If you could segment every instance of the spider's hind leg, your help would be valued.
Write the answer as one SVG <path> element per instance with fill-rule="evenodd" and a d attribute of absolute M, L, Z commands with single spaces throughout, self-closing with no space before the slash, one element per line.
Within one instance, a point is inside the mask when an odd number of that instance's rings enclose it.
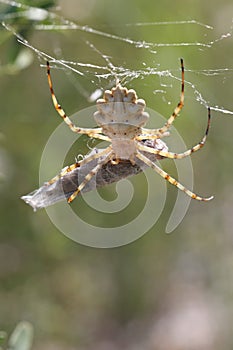
<path fill-rule="evenodd" d="M 77 168 L 81 168 L 87 164 L 94 160 L 102 157 L 111 151 L 111 146 L 109 146 L 109 147 L 99 152 L 95 153 L 92 154 L 92 152 L 79 162 L 77 162 L 69 166 L 67 166 L 60 171 L 60 173 L 47 182 L 47 185 L 51 185 L 63 177 L 68 173 L 69 173 Z"/>
<path fill-rule="evenodd" d="M 201 197 L 189 190 L 163 170 L 149 159 L 138 151 L 136 156 L 139 159 L 154 170 L 161 176 L 166 180 L 179 189 L 184 192 L 190 197 L 199 201 L 208 201 L 212 199 L 214 197 L 213 196 L 205 198 L 206 197 Z"/>

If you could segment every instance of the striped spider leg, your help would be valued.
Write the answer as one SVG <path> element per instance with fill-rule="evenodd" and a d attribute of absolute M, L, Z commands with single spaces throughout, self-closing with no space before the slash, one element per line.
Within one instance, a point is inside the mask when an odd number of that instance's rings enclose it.
<path fill-rule="evenodd" d="M 73 123 L 59 104 L 54 92 L 53 87 L 50 71 L 50 65 L 47 60 L 47 72 L 48 82 L 51 94 L 53 104 L 55 108 L 58 113 L 73 132 L 80 134 L 85 134 L 90 137 L 100 139 L 106 141 L 111 141 L 107 136 L 101 134 L 102 132 L 102 128 L 81 128 L 74 125 Z M 64 168 L 60 173 L 60 174 L 51 179 L 48 183 L 50 185 L 56 181 L 67 173 L 82 165 L 87 163 L 97 158 L 99 158 L 108 153 L 112 149 L 109 147 L 103 151 L 86 158 L 82 162 L 77 162 L 69 166 Z M 78 186 L 77 190 L 67 199 L 69 203 L 75 198 L 85 185 L 98 171 L 99 168 L 103 165 L 109 161 L 109 155 L 101 162 L 101 166 L 97 166 L 84 179 L 82 183 Z"/>
<path fill-rule="evenodd" d="M 184 158 L 201 149 L 204 145 L 206 141 L 209 130 L 211 114 L 210 113 L 210 108 L 208 108 L 208 121 L 206 130 L 204 136 L 201 141 L 190 149 L 184 152 L 180 153 L 176 153 L 164 151 L 157 150 L 146 146 L 138 142 L 137 148 L 138 150 L 136 157 L 142 161 L 154 170 L 166 180 L 172 184 L 192 198 L 201 201 L 208 201 L 214 198 L 212 196 L 206 198 L 199 196 L 188 189 L 172 177 L 144 155 L 140 151 L 148 152 L 149 153 L 158 155 L 165 158 L 176 159 L 180 159 Z"/>
<path fill-rule="evenodd" d="M 50 180 L 48 181 L 48 185 L 51 185 L 57 181 L 68 173 L 76 169 L 77 168 L 79 168 L 92 161 L 93 160 L 97 159 L 104 156 L 106 154 L 112 149 L 108 147 L 108 148 L 90 155 L 86 157 L 82 160 L 71 165 L 67 166 L 61 170 L 59 174 L 54 177 Z"/>
<path fill-rule="evenodd" d="M 191 155 L 193 153 L 201 149 L 205 144 L 209 130 L 210 126 L 210 121 L 211 117 L 210 108 L 208 108 L 208 120 L 206 129 L 205 134 L 201 141 L 190 149 L 186 151 L 181 153 L 167 152 L 154 149 L 155 148 L 148 147 L 139 142 L 138 141 L 137 146 L 138 150 L 144 151 L 147 152 L 154 154 L 160 155 L 161 157 L 175 159 L 181 159 Z"/>
<path fill-rule="evenodd" d="M 168 120 L 162 128 L 156 129 L 148 129 L 142 128 L 143 135 L 139 135 L 136 139 L 139 140 L 143 140 L 144 137 L 146 140 L 159 138 L 167 136 L 167 131 L 170 127 L 182 109 L 184 105 L 184 66 L 183 59 L 181 59 L 181 91 L 180 100 L 177 106 Z M 211 114 L 210 112 L 210 108 L 208 108 L 208 121 L 206 131 L 204 136 L 200 142 L 189 150 L 182 153 L 177 153 L 160 151 L 152 148 L 147 147 L 138 142 L 137 146 L 138 150 L 155 154 L 159 155 L 165 158 L 177 159 L 181 159 L 188 156 L 202 148 L 204 146 L 209 131 Z M 184 192 L 189 196 L 194 199 L 202 201 L 209 201 L 214 197 L 212 196 L 205 198 L 199 196 L 187 189 L 181 184 L 160 168 L 150 160 L 139 152 L 138 151 L 137 156 L 140 160 L 145 162 L 148 166 L 152 168 L 160 175 L 169 182 L 177 187 Z"/>
<path fill-rule="evenodd" d="M 96 166 L 84 177 L 83 181 L 79 184 L 77 188 L 67 200 L 68 203 L 71 203 L 81 191 L 85 186 L 98 172 L 100 168 L 111 160 L 112 154 L 112 147 L 110 146 L 108 147 L 102 151 L 93 155 L 91 155 L 85 158 L 81 161 L 73 164 L 64 168 L 60 173 L 49 181 L 48 180 L 47 186 L 51 185 L 63 177 L 68 173 L 76 169 L 76 168 L 80 168 L 86 164 L 94 160 L 99 158 L 99 160 Z"/>
<path fill-rule="evenodd" d="M 109 152 L 108 153 L 104 159 L 98 162 L 96 166 L 84 177 L 84 179 L 77 188 L 68 199 L 68 203 L 71 203 L 81 191 L 86 185 L 98 172 L 103 166 L 104 165 L 110 161 L 112 156 L 111 147 L 110 145 L 105 151 L 105 153 Z"/>
<path fill-rule="evenodd" d="M 47 72 L 48 82 L 50 90 L 53 103 L 55 108 L 58 113 L 73 132 L 80 134 L 85 134 L 91 137 L 107 141 L 111 140 L 107 137 L 103 135 L 101 135 L 102 131 L 102 128 L 82 128 L 75 126 L 62 108 L 58 102 L 53 89 L 52 81 L 50 71 L 50 65 L 48 61 L 47 62 Z"/>
<path fill-rule="evenodd" d="M 154 170 L 161 176 L 170 183 L 175 186 L 179 189 L 185 193 L 190 197 L 199 201 L 208 201 L 214 198 L 213 197 L 213 196 L 205 198 L 205 197 L 198 196 L 198 195 L 188 189 L 180 183 L 175 179 L 168 174 L 168 173 L 164 171 L 158 166 L 153 162 L 141 153 L 139 151 L 137 154 L 138 159 L 139 159 Z"/>
<path fill-rule="evenodd" d="M 169 135 L 168 129 L 169 129 L 178 115 L 182 109 L 184 105 L 184 65 L 182 57 L 180 60 L 181 66 L 181 89 L 180 100 L 173 112 L 163 127 L 158 129 L 152 129 L 142 128 L 142 133 L 143 135 L 141 135 L 136 139 L 140 140 L 144 140 L 143 139 L 144 133 L 145 134 L 147 139 L 154 139 L 163 137 Z"/>

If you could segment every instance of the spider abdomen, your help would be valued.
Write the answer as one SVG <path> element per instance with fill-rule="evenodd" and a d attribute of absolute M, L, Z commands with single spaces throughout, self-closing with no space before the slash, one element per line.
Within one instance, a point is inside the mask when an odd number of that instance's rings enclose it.
<path fill-rule="evenodd" d="M 98 111 L 94 113 L 94 117 L 98 125 L 101 126 L 112 122 L 125 123 L 129 123 L 133 125 L 140 126 L 144 126 L 149 118 L 149 114 L 144 111 L 146 105 L 144 100 L 138 99 L 135 91 L 131 89 L 123 88 L 119 83 L 116 87 L 111 90 L 107 90 L 104 94 L 103 98 L 98 100 L 96 104 Z"/>

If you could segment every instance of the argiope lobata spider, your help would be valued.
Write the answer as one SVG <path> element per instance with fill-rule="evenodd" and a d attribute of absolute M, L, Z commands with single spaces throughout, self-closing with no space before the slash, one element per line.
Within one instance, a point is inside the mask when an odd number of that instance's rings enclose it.
<path fill-rule="evenodd" d="M 206 131 L 204 136 L 200 142 L 190 149 L 182 153 L 176 153 L 160 150 L 147 146 L 143 141 L 150 140 L 156 140 L 168 135 L 168 130 L 183 107 L 184 103 L 184 68 L 183 59 L 181 59 L 181 90 L 180 101 L 170 117 L 167 121 L 164 126 L 158 129 L 148 129 L 143 127 L 149 118 L 149 114 L 144 111 L 145 107 L 145 101 L 137 98 L 136 92 L 131 89 L 129 90 L 121 86 L 120 82 L 116 82 L 116 87 L 105 91 L 102 99 L 98 99 L 96 103 L 97 111 L 93 114 L 98 127 L 89 129 L 75 126 L 59 104 L 53 90 L 49 62 L 47 62 L 47 76 L 53 103 L 55 108 L 58 113 L 73 132 L 81 134 L 85 134 L 92 138 L 108 141 L 111 144 L 105 149 L 100 152 L 85 158 L 80 162 L 75 163 L 63 169 L 59 175 L 50 180 L 48 184 L 52 184 L 67 173 L 95 159 L 99 159 L 96 166 L 86 175 L 84 179 L 68 199 L 68 203 L 72 202 L 79 193 L 97 172 L 109 161 L 113 164 L 117 164 L 124 160 L 129 160 L 133 166 L 139 160 L 145 163 L 166 180 L 192 198 L 201 201 L 207 201 L 212 200 L 213 196 L 206 198 L 198 195 L 189 190 L 163 170 L 156 164 L 146 156 L 146 153 L 157 155 L 162 158 L 180 159 L 188 156 L 197 151 L 204 146 L 208 133 L 210 125 L 210 108 L 208 108 L 208 121 Z"/>

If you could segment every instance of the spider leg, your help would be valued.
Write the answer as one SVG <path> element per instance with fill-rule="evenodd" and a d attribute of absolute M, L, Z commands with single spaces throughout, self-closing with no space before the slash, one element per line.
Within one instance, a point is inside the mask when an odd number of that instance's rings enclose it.
<path fill-rule="evenodd" d="M 67 166 L 61 170 L 59 174 L 54 177 L 46 183 L 47 185 L 51 185 L 57 181 L 69 172 L 79 167 L 80 167 L 80 166 L 79 162 L 77 162 L 69 166 Z"/>
<path fill-rule="evenodd" d="M 168 173 L 164 171 L 158 166 L 150 160 L 145 156 L 138 151 L 136 155 L 136 157 L 142 161 L 154 170 L 161 176 L 166 180 L 179 189 L 184 192 L 190 197 L 199 201 L 208 201 L 212 199 L 214 197 L 213 196 L 205 198 L 206 197 L 201 197 L 189 190 L 180 183 L 175 179 L 168 174 Z"/>
<path fill-rule="evenodd" d="M 82 182 L 81 182 L 76 191 L 74 191 L 72 195 L 68 198 L 67 202 L 70 203 L 73 201 L 80 192 L 92 178 L 92 177 L 96 175 L 99 169 L 101 169 L 104 164 L 105 164 L 111 159 L 112 155 L 112 151 L 110 151 L 110 152 L 106 157 L 106 158 L 99 163 L 87 174 Z"/>
<path fill-rule="evenodd" d="M 102 132 L 102 128 L 81 128 L 74 125 L 73 123 L 62 108 L 58 102 L 54 92 L 53 87 L 50 71 L 50 66 L 48 60 L 47 62 L 47 72 L 48 82 L 50 90 L 53 103 L 55 108 L 58 113 L 73 132 L 81 134 L 85 134 L 91 137 L 107 141 L 111 141 L 108 137 L 104 135 L 100 135 Z"/>
<path fill-rule="evenodd" d="M 159 132 L 163 134 L 165 132 L 169 129 L 172 124 L 180 112 L 184 105 L 184 65 L 182 57 L 180 60 L 181 64 L 181 89 L 180 100 L 177 106 L 174 110 L 172 114 L 165 124 L 160 130 L 159 128 Z"/>
<path fill-rule="evenodd" d="M 156 138 L 161 137 L 171 126 L 174 121 L 183 107 L 184 105 L 184 65 L 182 57 L 180 60 L 181 64 L 181 91 L 180 100 L 178 104 L 174 110 L 172 114 L 163 127 L 158 129 L 145 129 L 147 128 L 142 129 L 142 132 L 146 134 L 155 134 L 155 136 L 158 135 L 158 137 L 153 137 Z"/>
<path fill-rule="evenodd" d="M 72 171 L 77 168 L 79 168 L 85 164 L 89 163 L 90 162 L 103 156 L 108 153 L 112 150 L 111 146 L 109 146 L 109 147 L 100 152 L 90 155 L 84 158 L 82 161 L 78 162 L 75 163 L 62 169 L 60 173 L 56 176 L 47 182 L 48 185 L 50 185 L 57 181 L 68 173 Z"/>
<path fill-rule="evenodd" d="M 137 147 L 139 150 L 154 154 L 157 154 L 161 156 L 166 158 L 179 159 L 186 157 L 197 151 L 203 147 L 206 141 L 210 126 L 210 121 L 211 117 L 210 108 L 208 108 L 208 119 L 207 126 L 204 137 L 203 137 L 201 141 L 190 149 L 182 153 L 180 153 L 166 152 L 154 149 L 150 147 L 148 147 L 138 142 L 137 145 Z"/>

